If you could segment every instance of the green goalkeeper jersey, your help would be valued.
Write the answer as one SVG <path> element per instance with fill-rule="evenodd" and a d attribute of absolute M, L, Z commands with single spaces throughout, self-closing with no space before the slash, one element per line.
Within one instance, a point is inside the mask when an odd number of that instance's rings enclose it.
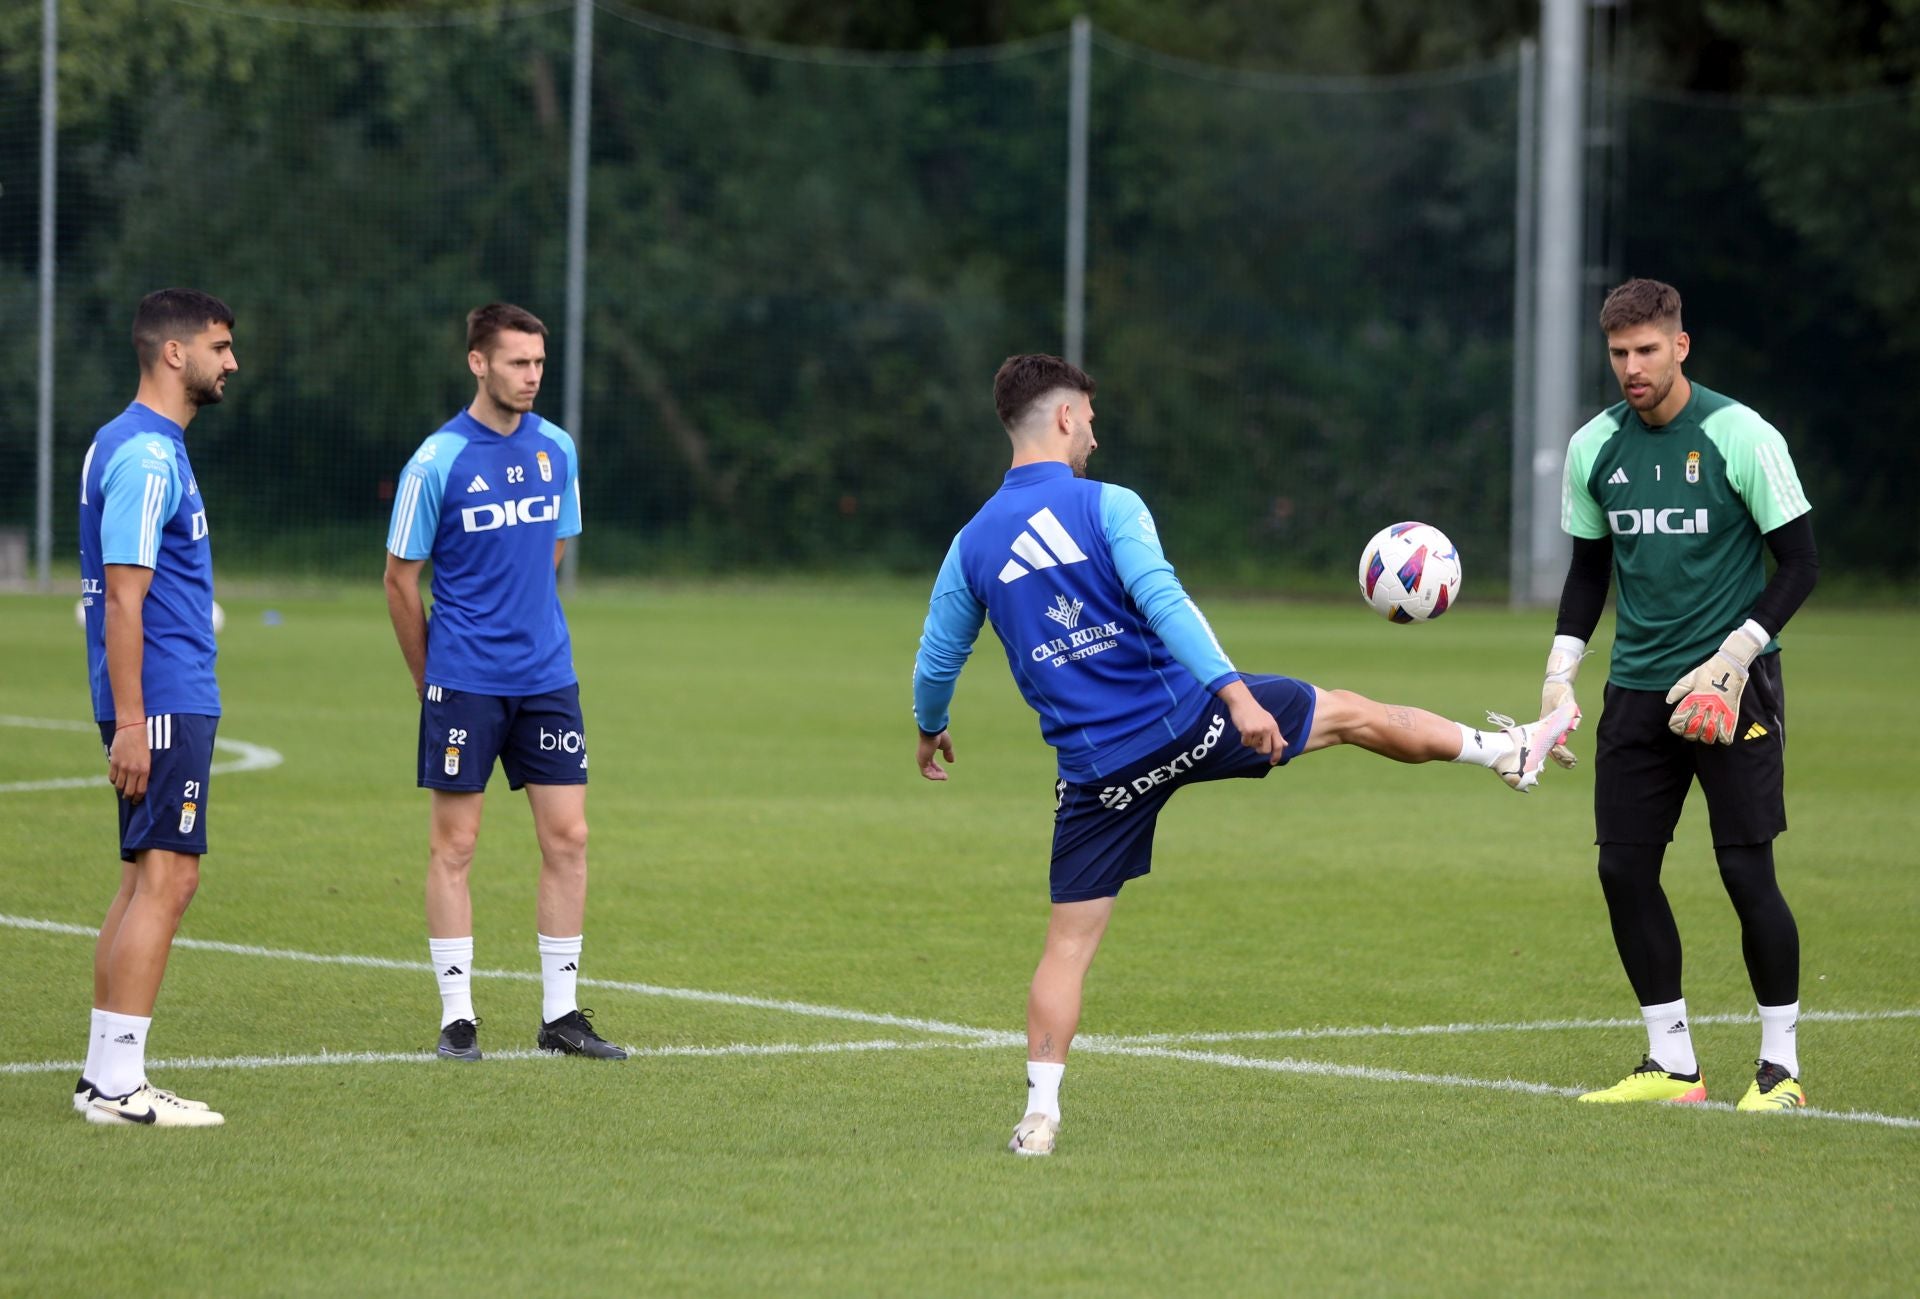
<path fill-rule="evenodd" d="M 1751 409 L 1694 382 L 1687 406 L 1665 427 L 1650 427 L 1623 401 L 1582 426 L 1570 442 L 1563 485 L 1562 527 L 1575 538 L 1599 539 L 1612 534 L 1617 593 L 1617 620 L 1610 679 L 1623 688 L 1664 691 L 1711 655 L 1728 633 L 1746 621 L 1765 583 L 1762 536 L 1810 510 L 1782 435 Z"/>

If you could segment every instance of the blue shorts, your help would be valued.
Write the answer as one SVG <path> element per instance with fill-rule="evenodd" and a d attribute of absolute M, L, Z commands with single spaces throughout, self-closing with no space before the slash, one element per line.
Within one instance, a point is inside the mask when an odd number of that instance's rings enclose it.
<path fill-rule="evenodd" d="M 208 789 L 218 716 L 187 714 L 166 714 L 147 717 L 147 735 L 151 762 L 146 793 L 139 803 L 130 803 L 116 792 L 122 861 L 132 862 L 140 851 L 158 849 L 199 856 L 207 853 Z M 115 730 L 115 722 L 99 722 L 103 746 L 110 757 Z"/>
<path fill-rule="evenodd" d="M 1187 784 L 1234 778 L 1263 778 L 1273 769 L 1267 757 L 1243 746 L 1226 707 L 1210 699 L 1183 734 L 1124 770 L 1095 783 L 1056 782 L 1055 828 L 1050 883 L 1054 903 L 1116 896 L 1125 882 L 1149 872 L 1158 813 L 1176 791 Z M 1286 677 L 1243 675 L 1242 680 L 1277 722 L 1288 745 L 1280 765 L 1285 765 L 1303 746 L 1312 728 L 1317 696 L 1313 685 Z"/>
<path fill-rule="evenodd" d="M 584 728 L 577 683 L 544 694 L 520 697 L 475 694 L 429 684 L 423 697 L 420 722 L 417 783 L 420 787 L 456 792 L 484 792 L 497 758 L 514 791 L 526 785 L 585 785 L 589 777 Z"/>

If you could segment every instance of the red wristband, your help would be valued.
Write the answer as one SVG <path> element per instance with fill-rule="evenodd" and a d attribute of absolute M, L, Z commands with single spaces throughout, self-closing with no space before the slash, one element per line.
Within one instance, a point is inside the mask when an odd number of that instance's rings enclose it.
<path fill-rule="evenodd" d="M 116 734 L 121 731 L 135 727 L 143 726 L 146 724 L 144 718 L 143 720 L 127 723 L 116 727 Z"/>

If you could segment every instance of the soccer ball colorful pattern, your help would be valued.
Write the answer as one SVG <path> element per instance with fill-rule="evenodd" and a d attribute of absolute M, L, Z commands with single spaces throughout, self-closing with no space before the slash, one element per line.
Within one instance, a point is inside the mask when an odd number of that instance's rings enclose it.
<path fill-rule="evenodd" d="M 1443 615 L 1457 600 L 1463 572 L 1456 546 L 1438 529 L 1422 522 L 1396 522 L 1376 534 L 1363 549 L 1357 574 L 1364 599 L 1381 615 L 1397 623 L 1425 622 Z"/>

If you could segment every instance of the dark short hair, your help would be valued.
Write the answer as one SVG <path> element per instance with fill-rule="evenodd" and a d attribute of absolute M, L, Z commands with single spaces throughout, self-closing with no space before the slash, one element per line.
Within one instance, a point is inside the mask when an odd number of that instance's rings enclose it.
<path fill-rule="evenodd" d="M 504 331 L 515 331 L 546 337 L 547 330 L 543 322 L 524 308 L 500 302 L 492 302 L 471 311 L 467 318 L 467 351 L 485 351 L 495 336 Z"/>
<path fill-rule="evenodd" d="M 133 320 L 132 340 L 140 366 L 144 371 L 154 365 L 165 342 L 172 340 L 184 341 L 196 337 L 212 324 L 219 324 L 231 328 L 234 323 L 233 313 L 223 301 L 205 292 L 183 288 L 168 288 L 149 293 L 138 303 Z"/>
<path fill-rule="evenodd" d="M 1680 294 L 1673 286 L 1656 280 L 1637 278 L 1623 283 L 1610 292 L 1603 303 L 1599 318 L 1600 328 L 1606 334 L 1650 323 L 1670 323 L 1676 332 L 1680 330 L 1682 305 Z"/>
<path fill-rule="evenodd" d="M 1023 354 L 1007 358 L 996 373 L 994 380 L 994 398 L 996 411 L 1003 425 L 1010 430 L 1023 418 L 1034 403 L 1050 392 L 1063 388 L 1070 389 L 1091 397 L 1095 390 L 1094 380 L 1079 368 L 1057 356 L 1046 354 Z"/>

